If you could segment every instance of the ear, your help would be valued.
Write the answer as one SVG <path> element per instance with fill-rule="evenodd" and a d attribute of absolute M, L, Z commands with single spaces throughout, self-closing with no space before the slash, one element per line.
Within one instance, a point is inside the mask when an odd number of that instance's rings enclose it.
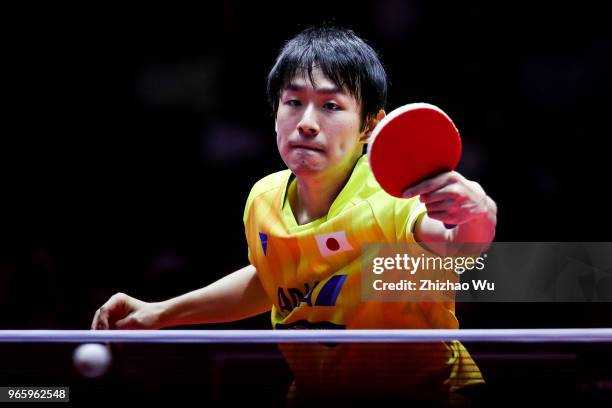
<path fill-rule="evenodd" d="M 375 117 L 373 117 L 368 121 L 366 129 L 361 136 L 359 140 L 360 143 L 367 144 L 373 131 L 376 126 L 386 115 L 385 111 L 382 108 Z"/>

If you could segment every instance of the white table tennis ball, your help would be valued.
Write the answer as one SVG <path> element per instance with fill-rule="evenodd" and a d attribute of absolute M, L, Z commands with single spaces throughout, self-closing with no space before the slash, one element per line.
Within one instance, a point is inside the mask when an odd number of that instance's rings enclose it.
<path fill-rule="evenodd" d="M 95 378 L 103 375 L 109 368 L 112 358 L 111 353 L 108 347 L 101 344 L 93 343 L 88 344 L 82 344 L 76 348 L 73 354 L 73 362 L 77 370 L 84 376 L 90 378 Z"/>

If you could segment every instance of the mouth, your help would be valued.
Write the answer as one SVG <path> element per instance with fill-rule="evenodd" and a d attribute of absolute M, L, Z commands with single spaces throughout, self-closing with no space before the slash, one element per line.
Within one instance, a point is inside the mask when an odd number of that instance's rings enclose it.
<path fill-rule="evenodd" d="M 315 151 L 323 153 L 325 152 L 325 150 L 323 146 L 319 144 L 304 142 L 290 142 L 289 145 L 291 149 L 299 149 Z"/>

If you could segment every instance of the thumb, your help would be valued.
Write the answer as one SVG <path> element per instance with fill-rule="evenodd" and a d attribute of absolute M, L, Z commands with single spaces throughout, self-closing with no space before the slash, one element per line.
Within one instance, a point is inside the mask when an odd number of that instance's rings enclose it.
<path fill-rule="evenodd" d="M 115 325 L 115 329 L 122 330 L 127 330 L 137 328 L 135 322 L 135 320 L 131 314 L 126 317 L 115 322 L 114 327 Z"/>

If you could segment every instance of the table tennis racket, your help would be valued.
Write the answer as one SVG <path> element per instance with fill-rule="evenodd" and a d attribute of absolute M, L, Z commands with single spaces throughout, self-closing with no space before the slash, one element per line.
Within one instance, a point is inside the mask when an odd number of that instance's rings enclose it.
<path fill-rule="evenodd" d="M 368 157 L 373 174 L 380 185 L 386 192 L 395 197 L 402 198 L 402 192 L 426 179 L 433 177 L 441 173 L 454 170 L 459 162 L 462 148 L 459 132 L 450 118 L 439 108 L 433 105 L 425 103 L 412 103 L 400 107 L 389 113 L 374 129 L 368 146 Z M 444 224 L 448 228 L 452 228 L 456 225 Z"/>

